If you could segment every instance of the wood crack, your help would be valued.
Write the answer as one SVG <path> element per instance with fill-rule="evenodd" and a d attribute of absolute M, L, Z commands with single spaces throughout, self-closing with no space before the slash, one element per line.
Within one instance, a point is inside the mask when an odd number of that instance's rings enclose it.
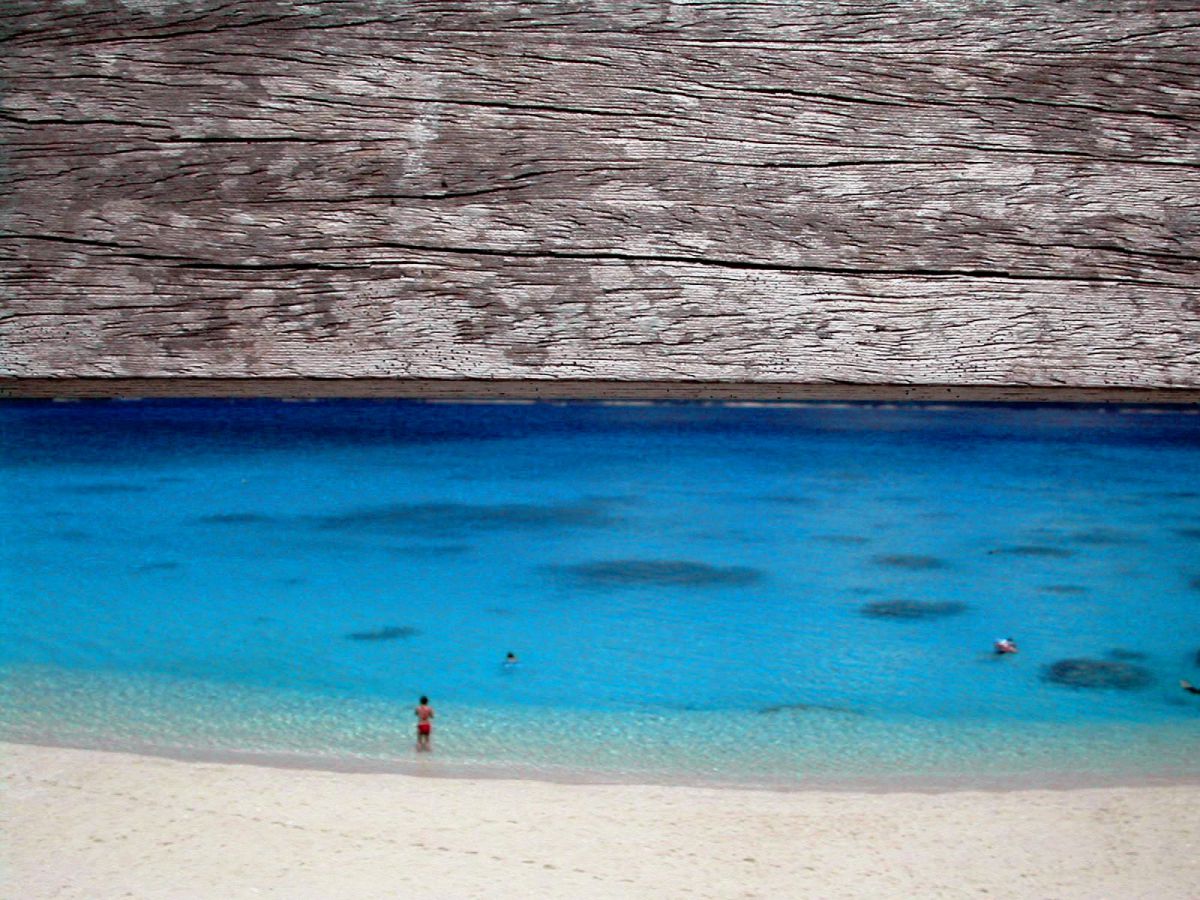
<path fill-rule="evenodd" d="M 1200 70 L 1190 46 L 1200 10 L 1125 4 L 1103 11 L 1009 0 L 954 10 L 931 4 L 807 7 L 781 2 L 573 5 L 422 1 L 394 10 L 372 1 L 288 0 L 51 4 L 22 0 L 4 20 L 7 91 L 0 105 L 0 179 L 3 375 L 265 375 L 758 380 L 1200 385 L 1200 155 L 1196 152 Z"/>

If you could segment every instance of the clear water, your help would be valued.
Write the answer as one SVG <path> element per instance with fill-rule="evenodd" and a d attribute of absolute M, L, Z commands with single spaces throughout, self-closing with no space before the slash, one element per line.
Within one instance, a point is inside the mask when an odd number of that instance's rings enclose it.
<path fill-rule="evenodd" d="M 770 784 L 1054 783 L 1200 776 L 1200 700 L 1179 690 L 1178 678 L 1200 677 L 1200 415 L 1194 410 L 987 406 L 474 404 L 390 402 L 145 401 L 93 403 L 11 403 L 1 406 L 4 536 L 0 568 L 0 734 L 13 740 L 413 771 Z M 1133 666 L 1143 683 L 1130 689 L 1069 687 L 1046 679 L 1049 665 L 1074 657 Z M 963 605 L 959 612 L 919 619 L 865 616 L 864 605 L 897 600 Z M 414 755 L 412 705 L 425 692 L 438 710 L 434 754 Z M 1022 647 L 1016 657 L 994 658 L 991 640 L 1011 633 Z M 515 669 L 500 664 L 509 649 L 521 656 Z"/>

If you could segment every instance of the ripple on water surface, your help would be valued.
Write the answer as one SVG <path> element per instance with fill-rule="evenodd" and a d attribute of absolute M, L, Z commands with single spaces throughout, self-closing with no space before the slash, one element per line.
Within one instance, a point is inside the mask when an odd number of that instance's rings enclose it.
<path fill-rule="evenodd" d="M 1192 749 L 1197 732 L 1193 723 L 1178 723 L 1154 733 L 1119 723 L 1063 725 L 1037 722 L 1017 730 L 986 722 L 948 723 L 912 718 L 882 718 L 866 710 L 799 702 L 768 707 L 748 715 L 726 711 L 630 710 L 614 712 L 544 708 L 477 707 L 436 701 L 435 760 L 413 754 L 409 703 L 261 690 L 186 680 L 29 670 L 7 670 L 0 724 L 5 739 L 203 758 L 226 758 L 416 773 L 461 772 L 572 780 L 673 781 L 773 786 L 868 786 L 903 788 L 916 785 L 1118 783 L 1154 777 L 1198 778 Z M 49 691 L 58 699 L 49 709 L 44 700 Z"/>

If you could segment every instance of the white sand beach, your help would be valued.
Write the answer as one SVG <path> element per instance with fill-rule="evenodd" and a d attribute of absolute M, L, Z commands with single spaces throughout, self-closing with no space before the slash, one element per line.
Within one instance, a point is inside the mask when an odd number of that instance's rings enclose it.
<path fill-rule="evenodd" d="M 178 761 L 125 754 L 0 744 L 3 782 L 3 896 L 15 898 L 223 898 L 710 897 L 1067 897 L 1195 898 L 1200 882 L 1200 785 L 1063 790 L 920 793 L 783 792 L 672 786 L 594 785 L 359 774 Z"/>

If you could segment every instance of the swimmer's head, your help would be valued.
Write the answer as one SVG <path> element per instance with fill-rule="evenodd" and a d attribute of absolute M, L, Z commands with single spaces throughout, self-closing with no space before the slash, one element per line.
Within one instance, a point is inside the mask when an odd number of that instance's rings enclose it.
<path fill-rule="evenodd" d="M 421 696 L 419 700 L 420 704 L 423 705 L 427 705 L 429 701 L 427 696 Z"/>

